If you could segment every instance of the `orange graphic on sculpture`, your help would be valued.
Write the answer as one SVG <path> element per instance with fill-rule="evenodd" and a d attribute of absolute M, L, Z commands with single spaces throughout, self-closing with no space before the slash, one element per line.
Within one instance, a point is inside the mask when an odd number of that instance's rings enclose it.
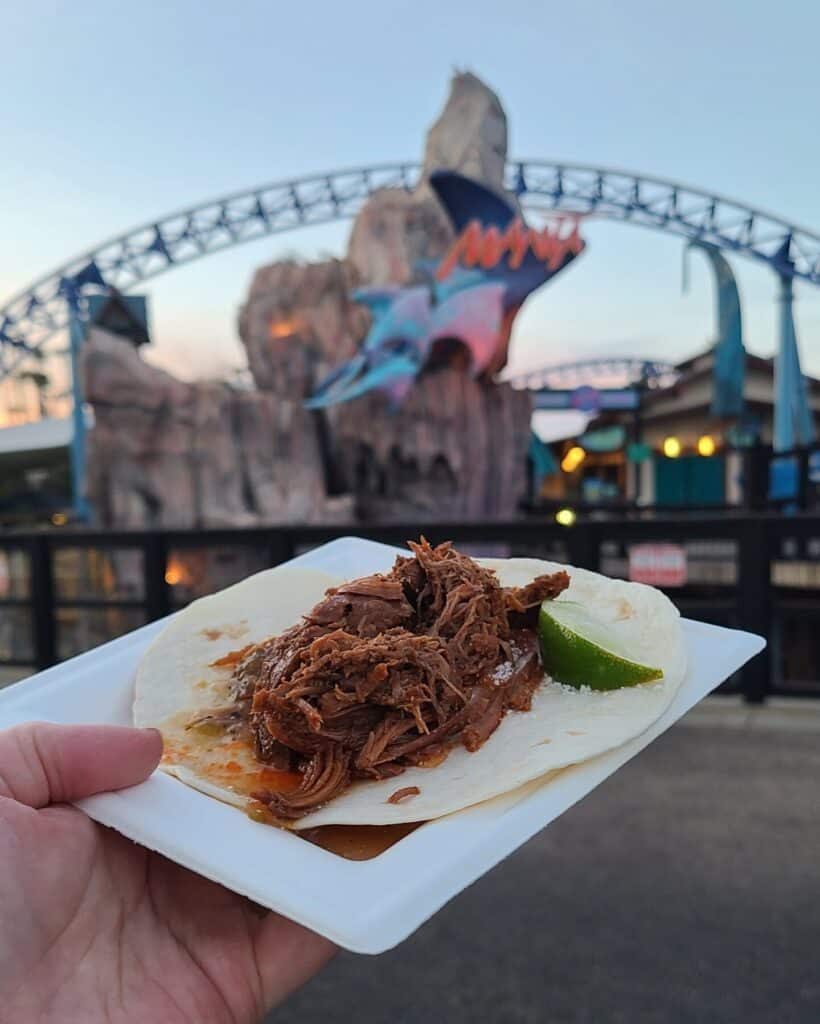
<path fill-rule="evenodd" d="M 572 230 L 567 236 L 561 236 L 560 228 L 552 232 L 548 226 L 540 230 L 526 227 L 517 217 L 503 233 L 495 226 L 483 228 L 478 220 L 471 221 L 461 233 L 436 271 L 436 279 L 441 281 L 447 278 L 459 264 L 467 268 L 476 267 L 490 269 L 498 265 L 505 255 L 509 253 L 508 266 L 513 270 L 520 268 L 528 249 L 552 271 L 558 269 L 568 255 L 577 255 L 585 248 L 578 229 L 578 218 L 571 218 Z"/>

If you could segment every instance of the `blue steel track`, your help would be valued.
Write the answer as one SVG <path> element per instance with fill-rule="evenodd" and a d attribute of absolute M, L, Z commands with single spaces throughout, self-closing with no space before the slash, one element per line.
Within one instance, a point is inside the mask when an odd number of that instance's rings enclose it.
<path fill-rule="evenodd" d="M 382 188 L 412 189 L 418 181 L 420 166 L 408 162 L 334 171 L 256 187 L 193 206 L 132 229 L 78 255 L 22 290 L 0 309 L 0 378 L 43 350 L 48 340 L 68 326 L 72 301 L 81 313 L 89 280 L 124 291 L 195 259 L 262 237 L 352 217 L 370 195 Z M 767 264 L 780 278 L 820 285 L 820 235 L 794 225 L 781 218 L 711 192 L 641 174 L 593 166 L 547 161 L 510 161 L 506 170 L 506 185 L 528 211 L 573 212 L 629 223 L 715 244 L 720 249 Z"/>

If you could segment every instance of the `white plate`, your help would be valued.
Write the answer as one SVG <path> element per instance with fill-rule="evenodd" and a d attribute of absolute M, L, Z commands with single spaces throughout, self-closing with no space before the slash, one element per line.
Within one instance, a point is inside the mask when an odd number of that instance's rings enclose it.
<path fill-rule="evenodd" d="M 763 639 L 751 634 L 683 620 L 690 668 L 672 706 L 648 731 L 622 747 L 496 799 L 422 826 L 373 860 L 358 862 L 345 860 L 284 831 L 255 823 L 237 810 L 207 797 L 159 771 L 138 787 L 86 799 L 79 804 L 93 818 L 177 862 L 307 926 L 353 951 L 378 954 L 404 940 L 440 907 L 596 787 L 765 646 Z M 164 625 L 159 621 L 41 673 L 0 692 L 0 728 L 35 718 L 66 723 L 92 722 L 130 724 L 134 671 L 144 649 Z M 396 552 L 391 546 L 345 537 L 296 558 L 292 564 L 310 565 L 349 578 L 388 569 Z"/>

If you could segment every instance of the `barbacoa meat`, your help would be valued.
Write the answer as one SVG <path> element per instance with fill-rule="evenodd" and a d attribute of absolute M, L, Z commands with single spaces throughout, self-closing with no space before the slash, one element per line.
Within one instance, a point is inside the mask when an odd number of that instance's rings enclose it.
<path fill-rule="evenodd" d="M 534 628 L 539 603 L 559 595 L 570 583 L 566 572 L 544 575 L 521 588 L 502 588 L 494 574 L 446 543 L 433 547 L 423 539 L 410 545 L 412 557 L 399 557 L 390 573 L 356 580 L 334 589 L 295 627 L 249 651 L 234 671 L 234 697 L 252 732 L 257 757 L 265 763 L 301 771 L 300 787 L 287 793 L 254 793 L 278 819 L 296 819 L 332 799 L 356 779 L 382 779 L 401 774 L 407 766 L 439 763 L 455 741 L 474 752 L 494 732 L 507 710 L 527 711 L 541 677 Z"/>

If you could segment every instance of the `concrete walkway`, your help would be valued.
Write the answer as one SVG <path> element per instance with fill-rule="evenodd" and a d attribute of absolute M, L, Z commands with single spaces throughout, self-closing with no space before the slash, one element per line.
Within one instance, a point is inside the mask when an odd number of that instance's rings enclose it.
<path fill-rule="evenodd" d="M 721 699 L 709 701 L 520 851 L 462 894 L 402 946 L 377 958 L 341 954 L 325 971 L 269 1020 L 278 1024 L 444 1022 L 546 1022 L 550 1024 L 723 1024 L 817 1024 L 820 1012 L 820 702 L 779 702 L 759 710 Z"/>
<path fill-rule="evenodd" d="M 7 666 L 0 666 L 0 690 L 4 687 L 20 680 L 32 674 L 33 669 Z"/>

